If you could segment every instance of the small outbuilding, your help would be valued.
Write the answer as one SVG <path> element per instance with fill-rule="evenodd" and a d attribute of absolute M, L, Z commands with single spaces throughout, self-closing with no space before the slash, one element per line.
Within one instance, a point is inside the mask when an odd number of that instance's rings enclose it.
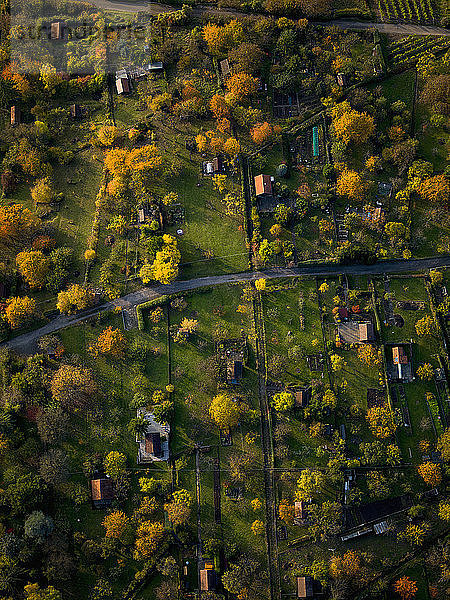
<path fill-rule="evenodd" d="M 145 438 L 145 449 L 147 453 L 157 458 L 161 458 L 163 455 L 160 432 L 149 432 L 151 433 L 146 433 Z"/>
<path fill-rule="evenodd" d="M 207 568 L 200 570 L 200 591 L 214 591 L 217 586 L 217 576 L 215 570 L 210 568 Z"/>
<path fill-rule="evenodd" d="M 50 36 L 51 40 L 60 41 L 64 40 L 66 37 L 66 33 L 67 29 L 66 24 L 62 21 L 51 22 L 50 31 Z"/>
<path fill-rule="evenodd" d="M 222 77 L 224 78 L 228 77 L 231 73 L 231 69 L 230 67 L 229 60 L 228 59 L 224 59 L 219 62 L 220 69 Z"/>
<path fill-rule="evenodd" d="M 337 75 L 337 82 L 340 87 L 344 88 L 346 84 L 346 78 L 344 73 L 340 72 Z"/>
<path fill-rule="evenodd" d="M 80 105 L 78 104 L 72 104 L 70 107 L 70 115 L 72 119 L 80 119 L 82 116 L 82 110 Z"/>
<path fill-rule="evenodd" d="M 130 86 L 129 79 L 126 77 L 121 77 L 116 80 L 116 88 L 117 92 L 119 95 L 124 94 L 126 94 L 130 92 Z"/>
<path fill-rule="evenodd" d="M 103 478 L 91 479 L 91 490 L 92 502 L 95 508 L 106 508 L 110 506 L 114 497 L 114 493 L 113 482 L 110 478 L 104 477 Z"/>
<path fill-rule="evenodd" d="M 298 525 L 299 525 L 305 522 L 308 517 L 308 513 L 306 509 L 306 505 L 304 501 L 296 501 L 294 504 L 294 523 Z"/>
<path fill-rule="evenodd" d="M 308 406 L 311 399 L 311 388 L 302 388 L 294 392 L 295 406 L 297 408 L 305 408 Z"/>
<path fill-rule="evenodd" d="M 273 193 L 272 178 L 268 175 L 261 174 L 254 177 L 255 192 L 258 199 L 266 197 L 271 198 L 273 197 Z"/>
<path fill-rule="evenodd" d="M 227 363 L 227 382 L 233 385 L 238 385 L 241 381 L 243 373 L 243 364 L 241 356 L 229 356 Z"/>
<path fill-rule="evenodd" d="M 392 348 L 393 364 L 398 365 L 408 364 L 408 358 L 404 351 L 404 350 L 403 346 L 396 346 Z"/>
<path fill-rule="evenodd" d="M 15 105 L 11 107 L 10 114 L 10 122 L 13 127 L 20 125 L 21 121 L 21 113 L 20 108 Z"/>
<path fill-rule="evenodd" d="M 302 599 L 310 598 L 310 599 L 314 598 L 314 582 L 313 578 L 309 576 L 303 577 L 297 577 L 297 598 Z"/>
<path fill-rule="evenodd" d="M 362 342 L 370 342 L 375 340 L 373 324 L 370 322 L 365 322 L 363 323 L 359 323 L 359 341 Z"/>

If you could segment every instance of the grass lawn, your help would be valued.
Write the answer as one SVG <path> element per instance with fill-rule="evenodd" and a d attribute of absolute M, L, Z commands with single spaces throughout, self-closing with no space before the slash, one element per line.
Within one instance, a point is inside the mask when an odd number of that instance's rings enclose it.
<path fill-rule="evenodd" d="M 323 350 L 323 344 L 319 309 L 317 304 L 316 287 L 315 282 L 311 280 L 306 280 L 291 288 L 289 282 L 285 289 L 273 291 L 280 284 L 268 282 L 266 291 L 263 295 L 264 316 L 266 329 L 267 355 L 269 374 L 269 378 L 274 381 L 278 381 L 283 385 L 292 384 L 307 384 L 314 376 L 306 364 L 306 355 L 315 354 Z M 288 351 L 295 346 L 301 346 L 302 356 L 298 356 L 294 359 L 289 359 Z M 275 360 L 279 363 L 284 365 L 282 369 L 275 369 Z"/>

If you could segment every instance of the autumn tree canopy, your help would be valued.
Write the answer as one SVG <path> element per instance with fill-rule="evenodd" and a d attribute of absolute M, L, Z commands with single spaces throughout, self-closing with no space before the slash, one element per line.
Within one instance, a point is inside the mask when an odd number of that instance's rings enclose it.
<path fill-rule="evenodd" d="M 57 303 L 57 307 L 61 313 L 72 314 L 80 310 L 84 310 L 93 304 L 94 300 L 94 294 L 89 289 L 77 284 L 72 284 L 66 291 L 62 291 L 58 294 Z"/>
<path fill-rule="evenodd" d="M 96 384 L 89 369 L 74 365 L 62 364 L 54 375 L 51 381 L 51 391 L 54 400 L 68 410 L 78 410 L 92 403 L 96 396 L 98 389 Z"/>
<path fill-rule="evenodd" d="M 220 429 L 228 430 L 234 427 L 238 424 L 241 413 L 241 409 L 238 403 L 233 401 L 233 400 L 227 393 L 221 393 L 214 397 L 209 409 L 210 416 Z"/>
<path fill-rule="evenodd" d="M 36 317 L 38 313 L 35 299 L 27 296 L 24 297 L 15 297 L 8 299 L 5 313 L 7 321 L 12 329 L 16 329 L 26 325 L 32 321 L 34 317 Z"/>
<path fill-rule="evenodd" d="M 365 198 L 368 187 L 367 182 L 356 171 L 346 168 L 340 174 L 337 181 L 337 185 L 336 189 L 338 194 L 341 196 L 346 196 L 351 200 L 362 202 Z"/>
<path fill-rule="evenodd" d="M 353 142 L 358 144 L 365 143 L 373 133 L 375 128 L 374 118 L 369 114 L 359 112 L 351 108 L 350 104 L 346 100 L 332 108 L 332 129 L 336 138 L 346 144 Z"/>

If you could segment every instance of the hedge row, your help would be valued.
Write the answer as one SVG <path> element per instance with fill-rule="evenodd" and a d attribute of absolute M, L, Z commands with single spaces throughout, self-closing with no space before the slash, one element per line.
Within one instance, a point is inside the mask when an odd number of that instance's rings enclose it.
<path fill-rule="evenodd" d="M 141 332 L 145 327 L 144 315 L 143 317 L 143 311 L 151 307 L 159 305 L 164 304 L 170 296 L 166 295 L 163 295 L 158 298 L 145 302 L 136 306 L 136 311 L 138 324 L 138 328 Z"/>

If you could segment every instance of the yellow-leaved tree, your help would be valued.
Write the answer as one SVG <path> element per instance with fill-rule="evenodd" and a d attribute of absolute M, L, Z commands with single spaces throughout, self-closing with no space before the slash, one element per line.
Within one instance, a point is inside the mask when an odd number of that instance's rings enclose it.
<path fill-rule="evenodd" d="M 27 296 L 23 297 L 13 297 L 8 299 L 5 311 L 6 319 L 12 329 L 16 329 L 26 325 L 32 321 L 38 314 L 35 300 Z"/>
<path fill-rule="evenodd" d="M 341 196 L 346 196 L 350 199 L 355 201 L 362 202 L 368 189 L 368 185 L 356 171 L 346 168 L 340 174 L 337 181 L 337 185 L 336 189 L 338 194 Z"/>
<path fill-rule="evenodd" d="M 124 512 L 119 510 L 116 510 L 105 516 L 102 524 L 105 528 L 105 537 L 109 538 L 120 539 L 124 537 L 128 531 L 129 527 L 130 521 Z"/>
<path fill-rule="evenodd" d="M 137 537 L 135 544 L 135 558 L 138 560 L 150 558 L 157 551 L 159 544 L 163 541 L 165 534 L 164 524 L 157 522 L 145 521 L 139 525 L 136 533 Z"/>
<path fill-rule="evenodd" d="M 221 393 L 216 396 L 213 399 L 209 409 L 210 416 L 220 429 L 227 430 L 233 428 L 238 424 L 241 414 L 241 408 L 237 402 L 234 402 L 232 398 L 226 393 Z"/>
<path fill-rule="evenodd" d="M 393 435 L 397 429 L 397 425 L 395 421 L 395 415 L 388 406 L 376 406 L 368 410 L 366 417 L 370 428 L 374 436 L 380 438 L 384 439 Z"/>
<path fill-rule="evenodd" d="M 57 308 L 61 313 L 72 314 L 79 310 L 84 310 L 93 304 L 95 297 L 91 290 L 77 284 L 72 284 L 66 291 L 62 291 L 58 294 L 57 303 Z"/>
<path fill-rule="evenodd" d="M 166 234 L 163 237 L 163 248 L 156 253 L 155 259 L 152 264 L 148 263 L 144 264 L 139 273 L 144 284 L 148 283 L 152 280 L 156 280 L 163 284 L 169 284 L 173 282 L 178 275 L 179 269 L 179 265 L 181 258 L 181 254 L 177 246 L 177 240 L 172 236 Z"/>
<path fill-rule="evenodd" d="M 50 264 L 46 256 L 40 250 L 33 250 L 28 252 L 24 251 L 19 253 L 16 258 L 16 262 L 19 272 L 32 289 L 39 289 L 44 287 Z"/>
<path fill-rule="evenodd" d="M 418 466 L 418 472 L 426 484 L 434 487 L 440 484 L 442 480 L 442 473 L 440 465 L 430 462 L 426 462 Z"/>
<path fill-rule="evenodd" d="M 359 144 L 366 142 L 373 133 L 375 128 L 374 118 L 367 113 L 354 110 L 346 100 L 332 108 L 332 129 L 336 138 L 346 144 L 352 141 Z"/>

